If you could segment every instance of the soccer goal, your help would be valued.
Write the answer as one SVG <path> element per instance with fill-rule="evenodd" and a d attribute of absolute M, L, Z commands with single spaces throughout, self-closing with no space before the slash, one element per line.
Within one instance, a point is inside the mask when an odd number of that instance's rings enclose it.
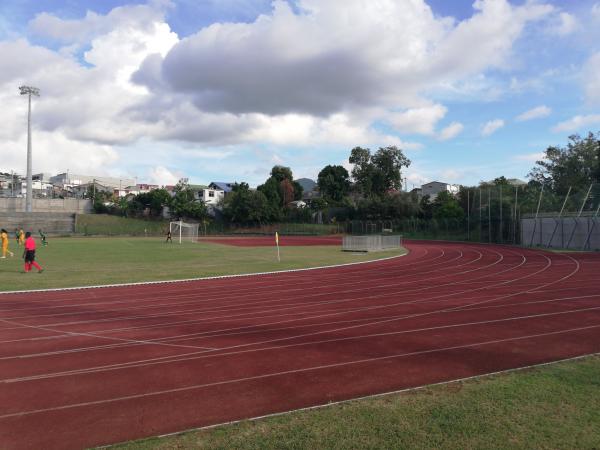
<path fill-rule="evenodd" d="M 195 223 L 186 223 L 182 221 L 177 221 L 175 222 L 170 222 L 170 229 L 171 235 L 174 239 L 178 239 L 180 244 L 185 241 L 194 242 L 198 242 L 198 234 L 199 224 Z"/>

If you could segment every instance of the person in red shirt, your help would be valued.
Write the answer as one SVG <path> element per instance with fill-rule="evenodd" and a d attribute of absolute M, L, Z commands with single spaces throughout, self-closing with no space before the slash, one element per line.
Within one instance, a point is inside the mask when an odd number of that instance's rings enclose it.
<path fill-rule="evenodd" d="M 35 260 L 35 252 L 36 246 L 35 241 L 30 232 L 25 233 L 25 241 L 24 245 L 25 249 L 23 256 L 25 261 L 24 268 L 26 273 L 30 271 L 32 266 L 36 268 L 40 274 L 43 270 L 42 268 Z"/>

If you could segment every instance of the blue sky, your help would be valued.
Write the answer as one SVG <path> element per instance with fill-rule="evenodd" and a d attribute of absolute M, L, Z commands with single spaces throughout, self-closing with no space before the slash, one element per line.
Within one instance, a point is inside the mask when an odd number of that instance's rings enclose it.
<path fill-rule="evenodd" d="M 523 0 L 345 0 L 214 0 L 88 1 L 30 0 L 0 3 L 0 100 L 4 106 L 0 119 L 5 125 L 0 134 L 0 150 L 5 165 L 0 171 L 25 171 L 26 105 L 16 89 L 21 83 L 39 86 L 43 95 L 34 102 L 34 171 L 56 172 L 70 170 L 89 174 L 137 177 L 141 181 L 169 184 L 184 176 L 199 184 L 217 180 L 248 181 L 252 186 L 263 182 L 274 164 L 290 165 L 296 177 L 315 177 L 326 164 L 345 164 L 352 148 L 398 145 L 414 163 L 405 172 L 409 188 L 433 180 L 472 184 L 502 175 L 524 179 L 547 145 L 565 145 L 570 134 L 600 131 L 600 0 L 565 1 Z"/>

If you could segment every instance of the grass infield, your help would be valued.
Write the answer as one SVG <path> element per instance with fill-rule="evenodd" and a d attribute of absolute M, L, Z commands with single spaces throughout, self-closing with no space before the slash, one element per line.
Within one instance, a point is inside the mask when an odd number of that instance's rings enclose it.
<path fill-rule="evenodd" d="M 600 355 L 587 358 L 442 385 L 369 399 L 352 401 L 325 408 L 303 411 L 225 426 L 185 433 L 180 435 L 132 442 L 112 447 L 121 450 L 213 449 L 405 449 L 599 449 L 600 443 Z"/>
<path fill-rule="evenodd" d="M 281 262 L 277 261 L 276 246 L 244 248 L 204 242 L 198 243 L 166 244 L 163 237 L 147 238 L 125 237 L 89 237 L 83 238 L 73 237 L 69 238 L 50 238 L 48 247 L 43 247 L 37 242 L 36 260 L 44 269 L 44 273 L 23 273 L 22 248 L 17 248 L 12 241 L 10 247 L 15 254 L 14 258 L 0 259 L 0 291 L 6 291 L 113 284 L 135 282 L 169 280 L 235 274 L 252 273 L 340 264 L 371 260 L 401 254 L 406 250 L 365 254 L 344 253 L 339 246 L 281 247 Z"/>

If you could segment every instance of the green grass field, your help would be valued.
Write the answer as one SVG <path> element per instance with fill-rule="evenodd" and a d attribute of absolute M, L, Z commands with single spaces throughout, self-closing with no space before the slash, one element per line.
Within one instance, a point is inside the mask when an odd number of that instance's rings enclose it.
<path fill-rule="evenodd" d="M 123 450 L 214 449 L 594 449 L 600 448 L 600 356 L 593 356 L 584 359 L 462 382 L 446 384 L 400 394 L 394 394 L 371 399 L 354 401 L 310 411 L 301 411 L 255 421 L 250 421 L 158 439 L 147 439 L 114 447 Z"/>
<path fill-rule="evenodd" d="M 281 262 L 277 261 L 276 247 L 262 247 L 246 248 L 207 243 L 164 244 L 164 237 L 149 238 L 119 237 L 110 238 L 90 237 L 73 237 L 69 238 L 50 238 L 48 247 L 37 246 L 36 260 L 45 270 L 40 275 L 35 271 L 27 274 L 23 273 L 22 249 L 17 249 L 12 241 L 10 249 L 15 253 L 15 257 L 0 260 L 0 291 L 98 285 L 134 282 L 179 279 L 231 274 L 253 273 L 355 262 L 402 254 L 405 250 L 365 254 L 355 254 L 341 251 L 339 246 L 281 247 Z"/>

